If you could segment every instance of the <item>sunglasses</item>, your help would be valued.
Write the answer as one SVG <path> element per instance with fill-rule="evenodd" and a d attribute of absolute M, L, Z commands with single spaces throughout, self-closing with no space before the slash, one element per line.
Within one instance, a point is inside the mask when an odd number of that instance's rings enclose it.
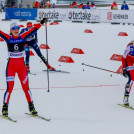
<path fill-rule="evenodd" d="M 19 31 L 20 27 L 19 26 L 16 26 L 12 27 L 12 30 L 14 30 L 18 29 Z"/>

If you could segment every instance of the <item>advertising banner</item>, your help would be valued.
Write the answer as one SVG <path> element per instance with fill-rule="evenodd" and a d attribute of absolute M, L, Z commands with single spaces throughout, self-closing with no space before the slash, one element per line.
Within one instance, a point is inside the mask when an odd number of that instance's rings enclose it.
<path fill-rule="evenodd" d="M 38 9 L 38 13 L 37 17 L 39 20 L 43 18 L 44 17 L 46 17 L 51 20 L 55 20 L 70 21 L 86 21 L 95 22 L 99 22 L 100 18 L 99 17 L 99 10 L 90 10 L 74 9 Z"/>
<path fill-rule="evenodd" d="M 6 8 L 5 15 L 5 19 L 18 19 L 29 20 L 33 20 L 37 19 L 37 9 L 31 9 L 17 8 Z"/>
<path fill-rule="evenodd" d="M 39 20 L 40 20 L 45 17 L 46 18 L 48 18 L 50 20 L 59 20 L 66 21 L 68 17 L 67 14 L 68 16 L 67 12 L 68 14 L 68 9 L 38 9 L 37 18 Z"/>
<path fill-rule="evenodd" d="M 100 20 L 99 14 L 99 10 L 94 10 L 86 9 L 88 10 L 78 9 L 68 9 L 68 20 L 75 21 L 84 21 L 95 22 L 99 22 Z"/>
<path fill-rule="evenodd" d="M 110 22 L 125 23 L 134 23 L 134 11 L 132 10 L 100 10 L 100 22 Z"/>
<path fill-rule="evenodd" d="M 95 22 L 112 23 L 134 23 L 134 10 L 106 10 L 100 9 L 102 10 L 92 9 L 85 9 L 87 10 L 79 9 L 66 8 L 62 9 L 60 8 L 42 9 L 28 9 L 10 8 L 6 8 L 6 19 L 16 19 L 33 20 L 40 20 L 43 18 L 47 18 L 50 20 L 55 21 L 53 20 L 66 21 L 76 21 L 91 22 Z"/>

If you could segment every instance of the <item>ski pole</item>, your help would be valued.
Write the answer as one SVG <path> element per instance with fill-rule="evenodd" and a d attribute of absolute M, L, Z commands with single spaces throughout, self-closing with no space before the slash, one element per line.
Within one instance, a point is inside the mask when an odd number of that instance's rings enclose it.
<path fill-rule="evenodd" d="M 48 86 L 48 91 L 46 92 L 50 92 L 49 85 L 49 70 L 47 65 L 47 74 Z M 47 42 L 47 22 L 45 22 L 46 32 L 46 48 L 48 48 L 47 45 L 48 47 Z M 48 61 L 48 49 L 46 49 L 47 63 Z"/>
<path fill-rule="evenodd" d="M 115 72 L 107 69 L 102 69 L 104 68 L 97 67 L 90 65 L 89 65 L 82 63 L 82 65 L 88 66 L 94 68 L 106 71 L 118 74 L 122 75 L 122 73 Z"/>

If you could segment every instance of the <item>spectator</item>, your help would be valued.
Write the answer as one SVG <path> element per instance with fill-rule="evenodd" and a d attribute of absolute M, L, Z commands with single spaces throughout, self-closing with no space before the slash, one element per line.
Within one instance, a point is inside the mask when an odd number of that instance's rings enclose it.
<path fill-rule="evenodd" d="M 27 8 L 30 8 L 30 6 L 31 5 L 27 4 Z"/>
<path fill-rule="evenodd" d="M 94 3 L 95 2 L 91 2 L 90 10 L 91 9 L 96 9 L 96 7 Z"/>
<path fill-rule="evenodd" d="M 40 6 L 42 9 L 43 5 L 43 1 L 40 2 Z"/>
<path fill-rule="evenodd" d="M 83 4 L 82 2 L 79 6 L 80 10 L 81 9 L 83 8 Z"/>
<path fill-rule="evenodd" d="M 32 7 L 35 8 L 36 8 L 35 3 L 34 1 Z"/>
<path fill-rule="evenodd" d="M 127 4 L 126 5 L 126 1 L 124 1 L 121 7 L 121 10 L 129 10 L 129 8 Z"/>
<path fill-rule="evenodd" d="M 77 4 L 75 0 L 74 0 L 72 4 L 70 4 L 70 7 L 75 8 L 77 8 Z"/>
<path fill-rule="evenodd" d="M 56 6 L 53 2 L 52 7 L 52 8 L 56 8 Z"/>
<path fill-rule="evenodd" d="M 0 8 L 1 12 L 4 11 L 4 6 L 2 2 L 1 1 Z"/>
<path fill-rule="evenodd" d="M 83 5 L 83 9 L 90 9 L 90 6 L 88 1 L 86 5 Z"/>
<path fill-rule="evenodd" d="M 111 6 L 111 10 L 118 10 L 118 6 L 115 0 Z"/>
<path fill-rule="evenodd" d="M 14 6 L 15 2 L 12 2 L 12 8 Z"/>
<path fill-rule="evenodd" d="M 52 6 L 50 2 L 51 1 L 48 1 L 46 6 L 47 8 L 51 8 Z"/>
<path fill-rule="evenodd" d="M 20 3 L 19 6 L 19 8 L 22 8 L 22 3 Z"/>
<path fill-rule="evenodd" d="M 37 0 L 35 3 L 35 8 L 40 8 L 40 4 Z"/>
<path fill-rule="evenodd" d="M 14 2 L 13 8 L 17 8 L 17 4 L 15 3 Z"/>

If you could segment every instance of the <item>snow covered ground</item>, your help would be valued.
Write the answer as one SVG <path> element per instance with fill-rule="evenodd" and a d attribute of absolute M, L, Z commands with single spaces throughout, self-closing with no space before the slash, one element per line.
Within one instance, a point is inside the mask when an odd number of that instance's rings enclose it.
<path fill-rule="evenodd" d="M 115 71 L 121 66 L 121 62 L 111 61 L 110 58 L 113 54 L 123 54 L 124 50 L 129 42 L 134 39 L 134 26 L 130 25 L 118 25 L 104 24 L 70 23 L 63 22 L 58 25 L 52 26 L 48 25 L 48 45 L 50 46 L 49 55 L 49 62 L 54 68 L 71 72 L 69 74 L 61 73 L 50 73 L 50 92 L 47 92 L 47 73 L 42 71 L 42 70 L 47 68 L 36 55 L 30 57 L 30 64 L 31 72 L 36 72 L 38 75 L 29 75 L 29 84 L 33 97 L 36 109 L 40 115 L 52 119 L 48 122 L 35 118 L 29 117 L 23 113 L 28 112 L 28 106 L 17 75 L 16 76 L 14 89 L 11 96 L 9 107 L 9 116 L 18 121 L 17 123 L 13 123 L 4 119 L 0 118 L 0 134 L 39 134 L 115 134 L 133 134 L 133 128 L 134 120 L 133 115 L 134 111 L 120 107 L 116 104 L 123 102 L 124 89 L 127 79 L 118 74 L 114 74 L 85 66 L 82 66 L 82 63 L 104 68 Z M 6 91 L 6 83 L 5 72 L 7 61 L 7 47 L 5 42 L 0 42 L 0 109 L 2 109 L 4 92 Z M 45 43 L 45 27 L 42 27 L 38 32 L 39 45 Z M 4 21 L 0 21 L 0 29 L 9 34 L 9 27 L 11 22 Z M 75 63 L 63 63 L 58 61 L 62 55 L 65 56 L 71 56 Z M 81 48 L 85 54 L 81 55 L 70 53 L 73 48 Z M 134 107 L 134 91 L 132 87 L 130 98 L 130 104 Z M 117 36 L 119 32 L 127 32 L 128 36 L 126 37 Z M 91 29 L 94 33 L 84 33 L 84 29 Z M 20 24 L 26 25 L 26 22 L 22 22 L 16 21 Z M 44 55 L 46 55 L 46 50 L 41 50 Z"/>

